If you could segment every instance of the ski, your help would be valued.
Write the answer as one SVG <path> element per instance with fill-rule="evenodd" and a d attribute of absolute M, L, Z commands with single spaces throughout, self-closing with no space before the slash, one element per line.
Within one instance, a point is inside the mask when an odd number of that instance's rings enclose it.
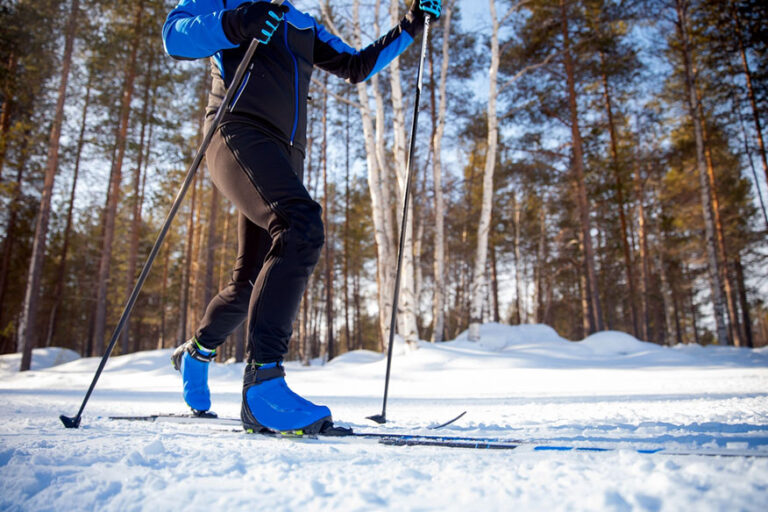
<path fill-rule="evenodd" d="M 431 435 L 373 432 L 355 432 L 350 429 L 333 427 L 333 430 L 311 435 L 300 432 L 256 432 L 252 434 L 284 439 L 321 440 L 330 441 L 335 440 L 339 442 L 358 440 L 371 440 L 379 444 L 395 446 L 435 446 L 455 448 L 490 449 L 495 450 L 504 449 L 508 450 L 517 448 L 521 442 L 511 439 Z M 202 416 L 189 414 L 156 414 L 141 416 L 110 416 L 109 420 L 137 421 L 165 423 L 206 425 L 210 427 L 232 431 L 242 431 L 242 423 L 240 419 L 232 418 L 223 418 L 207 415 Z"/>
<path fill-rule="evenodd" d="M 331 431 L 310 435 L 299 432 L 258 432 L 251 435 L 280 439 L 288 439 L 306 442 L 333 443 L 348 443 L 371 442 L 382 445 L 405 447 L 421 446 L 430 447 L 488 450 L 514 450 L 519 453 L 565 452 L 582 453 L 605 453 L 625 450 L 644 455 L 744 457 L 768 458 L 768 451 L 758 451 L 745 448 L 677 448 L 658 446 L 639 448 L 622 439 L 621 444 L 596 446 L 583 444 L 563 444 L 564 440 L 523 440 L 498 437 L 476 437 L 379 432 L 357 432 L 341 427 L 332 427 Z M 111 420 L 203 425 L 232 432 L 242 432 L 242 422 L 235 418 L 221 418 L 209 415 L 199 416 L 188 414 L 156 414 L 143 416 L 110 416 Z"/>

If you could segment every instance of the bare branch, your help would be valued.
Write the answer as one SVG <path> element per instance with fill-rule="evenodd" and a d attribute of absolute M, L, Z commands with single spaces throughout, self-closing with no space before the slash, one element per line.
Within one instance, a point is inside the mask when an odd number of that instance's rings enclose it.
<path fill-rule="evenodd" d="M 558 51 L 550 54 L 542 61 L 538 63 L 529 65 L 520 70 L 512 77 L 503 84 L 502 85 L 499 90 L 501 91 L 514 83 L 518 80 L 522 78 L 527 72 L 533 71 L 546 65 L 554 58 L 562 54 L 562 51 Z"/>
<path fill-rule="evenodd" d="M 532 0 L 520 0 L 512 5 L 504 14 L 500 19 L 499 24 L 502 25 L 506 23 L 513 14 L 517 12 Z"/>
<path fill-rule="evenodd" d="M 331 96 L 338 101 L 349 105 L 353 107 L 358 109 L 362 108 L 362 105 L 337 94 L 325 87 L 325 85 L 316 78 L 312 77 L 312 83 L 325 93 Z"/>
<path fill-rule="evenodd" d="M 341 37 L 341 33 L 338 29 L 330 16 L 328 12 L 328 6 L 326 0 L 318 0 L 318 5 L 320 9 L 323 19 L 323 24 L 329 29 L 331 33 L 340 37 Z"/>

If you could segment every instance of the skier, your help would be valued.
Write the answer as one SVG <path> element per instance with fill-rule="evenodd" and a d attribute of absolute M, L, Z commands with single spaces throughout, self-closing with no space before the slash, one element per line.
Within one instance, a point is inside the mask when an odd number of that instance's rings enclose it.
<path fill-rule="evenodd" d="M 442 0 L 415 0 L 399 24 L 363 50 L 354 49 L 326 30 L 312 16 L 297 9 L 288 1 L 278 6 L 267 1 L 217 0 L 182 0 L 168 15 L 162 30 L 166 52 L 177 60 L 211 57 L 212 87 L 206 112 L 206 131 L 215 114 L 252 38 L 261 43 L 205 155 L 214 185 L 238 208 L 238 253 L 230 283 L 210 302 L 194 336 L 175 350 L 172 357 L 173 367 L 182 373 L 184 399 L 196 415 L 205 415 L 211 406 L 207 371 L 218 347 L 247 318 L 248 360 L 244 375 L 241 417 L 245 430 L 300 431 L 311 435 L 333 424 L 330 411 L 326 406 L 316 405 L 295 393 L 286 385 L 282 360 L 287 351 L 294 321 L 309 277 L 319 257 L 324 238 L 321 210 L 302 184 L 308 93 L 311 74 L 315 65 L 354 84 L 366 80 L 397 58 L 421 32 L 425 14 L 439 18 Z"/>

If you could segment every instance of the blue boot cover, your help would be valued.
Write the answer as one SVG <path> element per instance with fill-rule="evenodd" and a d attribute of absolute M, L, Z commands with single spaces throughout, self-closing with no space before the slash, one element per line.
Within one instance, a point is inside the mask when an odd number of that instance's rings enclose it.
<path fill-rule="evenodd" d="M 252 363 L 247 366 L 244 380 L 243 399 L 241 418 L 245 429 L 257 431 L 265 428 L 274 431 L 301 431 L 305 434 L 318 433 L 326 422 L 332 422 L 331 413 L 328 407 L 316 405 L 293 392 L 286 384 L 283 369 L 278 363 L 271 363 L 259 366 Z"/>
<path fill-rule="evenodd" d="M 197 413 L 207 411 L 211 408 L 210 392 L 208 385 L 208 370 L 210 361 L 215 357 L 215 352 L 204 348 L 193 338 L 177 348 L 172 357 L 172 362 L 175 369 L 181 372 L 183 383 L 183 395 L 185 402 Z"/>
<path fill-rule="evenodd" d="M 210 393 L 208 385 L 208 368 L 210 363 L 197 360 L 191 356 L 188 352 L 185 352 L 181 361 L 181 372 L 183 380 L 183 394 L 185 402 L 194 410 L 199 411 L 205 411 L 209 410 L 211 406 Z"/>

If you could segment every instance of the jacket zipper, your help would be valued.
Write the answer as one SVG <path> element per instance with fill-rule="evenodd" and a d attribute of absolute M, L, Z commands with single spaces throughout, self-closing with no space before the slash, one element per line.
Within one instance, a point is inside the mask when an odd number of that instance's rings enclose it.
<path fill-rule="evenodd" d="M 234 100 L 231 105 L 229 109 L 230 112 L 234 111 L 234 109 L 243 92 L 245 89 L 251 75 L 251 70 L 254 64 L 251 64 L 248 71 L 245 76 L 238 91 L 237 92 Z"/>
<path fill-rule="evenodd" d="M 298 122 L 298 111 L 299 107 L 298 88 L 299 87 L 298 80 L 298 66 L 297 61 L 288 43 L 288 25 L 284 23 L 284 37 L 286 48 L 292 59 L 294 67 L 294 95 L 295 97 L 294 120 L 290 140 L 290 145 L 293 146 Z"/>

